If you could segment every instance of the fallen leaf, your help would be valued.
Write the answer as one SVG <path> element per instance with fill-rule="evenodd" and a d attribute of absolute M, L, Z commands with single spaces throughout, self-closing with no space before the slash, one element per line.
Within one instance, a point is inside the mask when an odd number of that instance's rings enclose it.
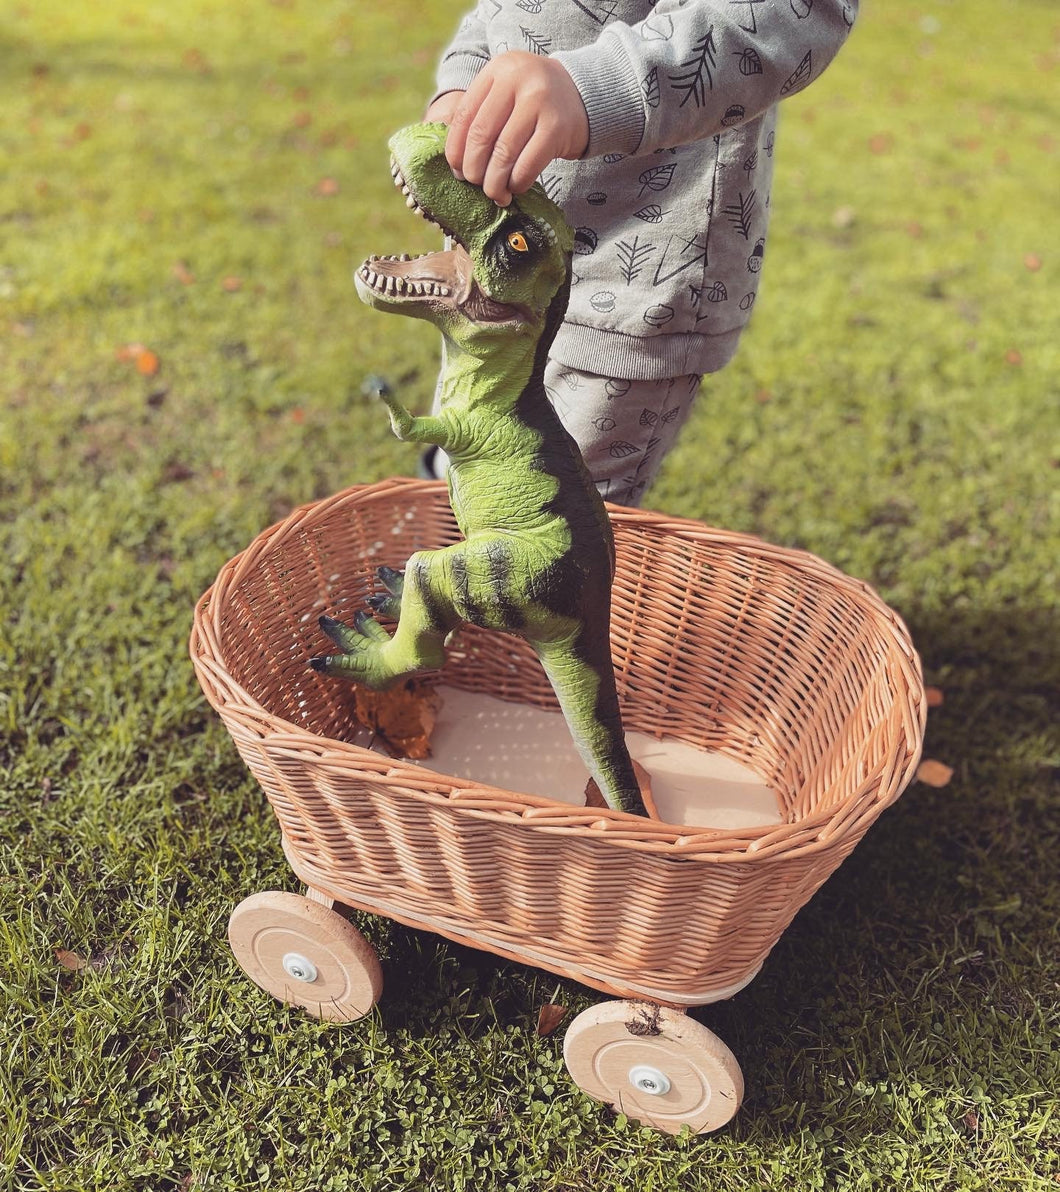
<path fill-rule="evenodd" d="M 182 285 L 190 285 L 194 283 L 195 277 L 185 262 L 179 261 L 173 265 L 173 275 Z"/>
<path fill-rule="evenodd" d="M 292 122 L 295 127 L 300 128 L 305 128 L 311 125 L 313 117 L 311 112 L 305 110 L 301 110 L 294 115 Z"/>
<path fill-rule="evenodd" d="M 916 774 L 916 779 L 927 785 L 938 788 L 946 787 L 950 782 L 954 772 L 953 768 L 940 761 L 933 759 L 925 759 L 919 764 Z"/>
<path fill-rule="evenodd" d="M 966 1127 L 972 1131 L 977 1131 L 979 1124 L 979 1116 L 975 1110 L 971 1108 L 964 1116 L 963 1121 Z"/>
<path fill-rule="evenodd" d="M 558 1027 L 567 1013 L 567 1006 L 555 1003 L 549 1003 L 541 1007 L 539 1014 L 537 1026 L 537 1036 L 546 1037 L 552 1034 Z"/>
<path fill-rule="evenodd" d="M 374 691 L 359 685 L 355 688 L 354 701 L 355 714 L 362 724 L 374 733 L 391 756 L 419 760 L 431 757 L 430 738 L 442 701 L 433 684 L 421 679 L 412 678 L 388 690 Z"/>
<path fill-rule="evenodd" d="M 304 424 L 305 420 L 305 411 L 301 408 L 293 408 L 290 415 L 292 422 L 298 425 Z"/>
<path fill-rule="evenodd" d="M 325 177 L 318 182 L 313 190 L 315 194 L 322 197 L 332 197 L 338 194 L 340 189 L 338 181 L 330 177 Z"/>
<path fill-rule="evenodd" d="M 925 692 L 927 705 L 929 708 L 940 707 L 944 702 L 944 692 L 939 687 L 927 687 Z"/>
<path fill-rule="evenodd" d="M 1027 269 L 1032 272 L 1036 272 L 1040 270 L 1042 266 L 1042 260 L 1036 253 L 1027 253 L 1024 258 L 1024 264 Z"/>
<path fill-rule="evenodd" d="M 1005 353 L 1005 362 L 1014 366 L 1018 366 L 1022 365 L 1023 361 L 1022 353 L 1016 349 L 1011 349 Z"/>
<path fill-rule="evenodd" d="M 240 291 L 243 284 L 242 279 L 236 276 L 226 276 L 222 282 L 222 288 L 227 292 L 232 293 Z"/>
<path fill-rule="evenodd" d="M 894 138 L 892 134 L 888 133 L 880 133 L 871 137 L 869 141 L 869 146 L 870 150 L 873 154 L 880 155 L 887 154 L 892 150 L 894 143 Z"/>
<path fill-rule="evenodd" d="M 116 357 L 119 361 L 135 363 L 138 370 L 143 376 L 154 376 L 160 369 L 160 360 L 157 354 L 139 343 L 130 343 L 116 349 Z"/>
<path fill-rule="evenodd" d="M 61 966 L 68 971 L 79 971 L 87 967 L 89 962 L 75 952 L 63 949 L 56 949 L 56 958 Z"/>

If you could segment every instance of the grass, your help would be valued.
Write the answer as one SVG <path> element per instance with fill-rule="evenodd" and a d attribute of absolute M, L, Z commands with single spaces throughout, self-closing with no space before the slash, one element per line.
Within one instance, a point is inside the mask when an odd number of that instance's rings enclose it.
<path fill-rule="evenodd" d="M 371 251 L 421 251 L 432 242 L 391 193 L 385 135 L 420 112 L 436 57 L 462 5 L 259 2 L 81 5 L 8 1 L 0 15 L 0 575 L 0 991 L 0 1188 L 20 1191 L 458 1189 L 967 1190 L 1046 1192 L 1060 1180 L 1057 600 L 1060 518 L 1055 200 L 1060 25 L 1046 0 L 869 3 L 851 43 L 821 82 L 785 105 L 765 290 L 737 361 L 706 385 L 699 409 L 646 503 L 814 551 L 873 584 L 907 618 L 943 704 L 931 713 L 927 752 L 956 768 L 949 787 L 913 786 L 792 924 L 755 982 L 733 1002 L 695 1012 L 737 1052 L 749 1083 L 743 1113 L 717 1136 L 668 1140 L 584 1099 L 562 1073 L 560 1036 L 536 1037 L 537 1009 L 552 998 L 580 1011 L 597 999 L 581 987 L 375 919 L 363 924 L 384 958 L 387 986 L 381 1006 L 362 1024 L 334 1030 L 272 1003 L 237 970 L 223 938 L 230 906 L 255 889 L 293 887 L 269 810 L 197 688 L 184 652 L 192 604 L 225 560 L 295 504 L 413 467 L 361 387 L 368 373 L 382 373 L 422 408 L 432 389 L 436 345 L 428 328 L 376 317 L 353 297 L 350 267 Z M 160 371 L 144 376 L 117 349 L 140 342 L 160 356 Z"/>

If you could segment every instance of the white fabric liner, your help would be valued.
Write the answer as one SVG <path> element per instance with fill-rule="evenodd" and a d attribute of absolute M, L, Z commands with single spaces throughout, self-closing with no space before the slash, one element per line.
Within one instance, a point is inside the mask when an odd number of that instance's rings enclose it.
<path fill-rule="evenodd" d="M 443 701 L 431 739 L 432 757 L 417 764 L 442 773 L 485 783 L 510 791 L 542 796 L 583 807 L 588 772 L 576 751 L 561 713 L 443 686 L 437 689 Z M 755 827 L 783 822 L 777 797 L 756 772 L 723 754 L 703 751 L 675 740 L 661 740 L 641 732 L 628 732 L 627 741 L 631 754 L 651 774 L 653 795 L 661 820 L 671 824 L 731 828 Z"/>

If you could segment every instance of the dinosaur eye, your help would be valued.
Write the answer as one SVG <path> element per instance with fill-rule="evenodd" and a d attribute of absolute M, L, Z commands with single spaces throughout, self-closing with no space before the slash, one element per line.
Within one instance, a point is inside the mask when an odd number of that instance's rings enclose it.
<path fill-rule="evenodd" d="M 517 252 L 524 253 L 529 251 L 529 246 L 523 234 L 519 232 L 514 232 L 508 235 L 507 240 L 508 246 Z"/>

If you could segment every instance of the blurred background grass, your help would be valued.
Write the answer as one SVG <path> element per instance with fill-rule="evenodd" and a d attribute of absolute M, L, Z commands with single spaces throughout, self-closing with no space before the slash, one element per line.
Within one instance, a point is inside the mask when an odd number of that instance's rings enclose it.
<path fill-rule="evenodd" d="M 0 1187 L 16 1189 L 672 1188 L 1035 1189 L 1055 1188 L 1059 1171 L 1057 588 L 1060 529 L 1056 287 L 1060 19 L 1045 0 L 899 0 L 866 3 L 856 34 L 822 81 L 784 105 L 764 294 L 735 363 L 714 379 L 646 504 L 812 550 L 875 585 L 908 621 L 944 703 L 931 714 L 927 752 L 956 768 L 948 788 L 914 785 L 789 929 L 756 982 L 732 1003 L 696 1012 L 736 1050 L 749 1081 L 745 1111 L 721 1136 L 671 1141 L 642 1132 L 580 1096 L 561 1073 L 559 1037 L 535 1037 L 536 1009 L 552 996 L 579 1010 L 595 999 L 579 987 L 376 920 L 366 926 L 385 959 L 388 990 L 370 1021 L 336 1032 L 281 1009 L 243 979 L 223 943 L 228 909 L 250 891 L 292 885 L 267 806 L 198 691 L 184 650 L 192 604 L 224 561 L 295 504 L 413 468 L 415 449 L 398 444 L 361 386 L 375 372 L 422 410 L 433 388 L 437 344 L 426 325 L 380 318 L 355 300 L 350 269 L 370 252 L 426 251 L 434 239 L 392 193 L 385 137 L 419 115 L 461 4 L 245 0 L 76 4 L 6 1 L 0 5 L 0 767 L 2 1069 Z M 74 953 L 86 967 L 65 969 L 56 950 Z"/>

